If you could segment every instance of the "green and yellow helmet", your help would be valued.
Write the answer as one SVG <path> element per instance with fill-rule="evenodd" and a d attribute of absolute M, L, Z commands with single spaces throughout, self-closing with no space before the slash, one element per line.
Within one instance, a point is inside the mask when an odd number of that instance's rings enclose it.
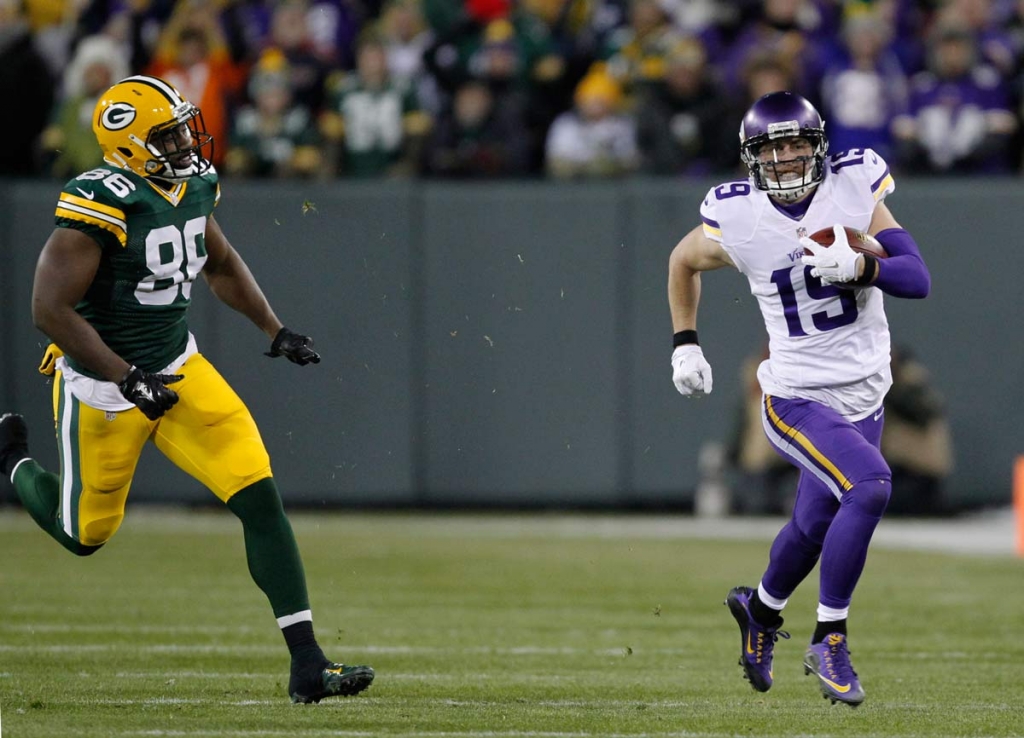
<path fill-rule="evenodd" d="M 107 90 L 97 103 L 93 117 L 93 129 L 105 158 L 109 164 L 133 171 L 139 175 L 176 183 L 206 172 L 211 166 L 213 139 L 207 132 L 199 108 L 187 100 L 169 83 L 154 76 L 136 75 L 122 80 Z"/>

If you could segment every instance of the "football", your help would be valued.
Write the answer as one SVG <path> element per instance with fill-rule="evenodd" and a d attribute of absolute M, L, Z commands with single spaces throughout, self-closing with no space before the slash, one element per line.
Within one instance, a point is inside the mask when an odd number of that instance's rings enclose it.
<path fill-rule="evenodd" d="M 844 227 L 852 250 L 861 253 L 884 259 L 889 256 L 883 246 L 871 235 L 850 227 Z M 830 246 L 834 243 L 835 235 L 832 226 L 815 232 L 809 236 L 810 239 L 826 247 Z M 809 251 L 805 249 L 805 253 L 811 255 Z"/>

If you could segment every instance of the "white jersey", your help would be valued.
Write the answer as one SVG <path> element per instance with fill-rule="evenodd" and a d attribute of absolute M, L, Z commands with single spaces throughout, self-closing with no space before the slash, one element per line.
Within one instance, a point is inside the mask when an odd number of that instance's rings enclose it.
<path fill-rule="evenodd" d="M 868 229 L 875 206 L 894 190 L 894 182 L 885 160 L 871 149 L 856 149 L 831 155 L 825 162 L 825 174 L 803 216 L 796 220 L 773 205 L 767 194 L 746 181 L 727 182 L 710 190 L 701 207 L 704 235 L 720 243 L 739 270 L 748 278 L 752 294 L 757 298 L 769 337 L 769 358 L 759 367 L 758 376 L 763 392 L 785 398 L 801 398 L 821 402 L 854 421 L 863 418 L 879 407 L 892 382 L 890 370 L 890 339 L 881 290 L 874 288 L 850 290 L 822 284 L 801 261 L 803 250 L 797 239 L 838 223 L 860 230 Z"/>

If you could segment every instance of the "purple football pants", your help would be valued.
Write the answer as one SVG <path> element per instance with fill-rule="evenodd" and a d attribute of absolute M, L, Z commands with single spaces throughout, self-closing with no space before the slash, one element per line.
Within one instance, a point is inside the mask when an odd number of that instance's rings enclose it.
<path fill-rule="evenodd" d="M 792 517 L 775 538 L 770 553 L 770 561 L 761 583 L 770 596 L 787 600 L 821 558 L 819 602 L 829 608 L 847 609 L 864 566 L 871 537 L 885 510 L 891 491 L 891 472 L 879 449 L 883 424 L 882 409 L 857 422 L 851 422 L 823 404 L 812 401 L 764 396 L 762 407 L 762 418 L 765 431 L 775 450 L 801 470 Z"/>

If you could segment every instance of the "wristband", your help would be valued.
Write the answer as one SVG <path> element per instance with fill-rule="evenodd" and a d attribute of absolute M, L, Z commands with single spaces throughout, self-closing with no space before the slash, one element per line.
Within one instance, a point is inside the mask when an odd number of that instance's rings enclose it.
<path fill-rule="evenodd" d="M 853 286 L 867 286 L 871 284 L 877 273 L 878 267 L 877 258 L 869 254 L 862 254 L 864 261 L 864 265 L 863 274 L 859 277 L 846 284 Z"/>
<path fill-rule="evenodd" d="M 117 383 L 117 385 L 119 388 L 123 387 L 131 375 L 136 371 L 137 367 L 133 365 L 129 365 L 129 367 L 125 373 Z"/>
<path fill-rule="evenodd" d="M 685 345 L 692 344 L 699 345 L 699 343 L 696 330 L 683 330 L 673 334 L 673 348 Z"/>

